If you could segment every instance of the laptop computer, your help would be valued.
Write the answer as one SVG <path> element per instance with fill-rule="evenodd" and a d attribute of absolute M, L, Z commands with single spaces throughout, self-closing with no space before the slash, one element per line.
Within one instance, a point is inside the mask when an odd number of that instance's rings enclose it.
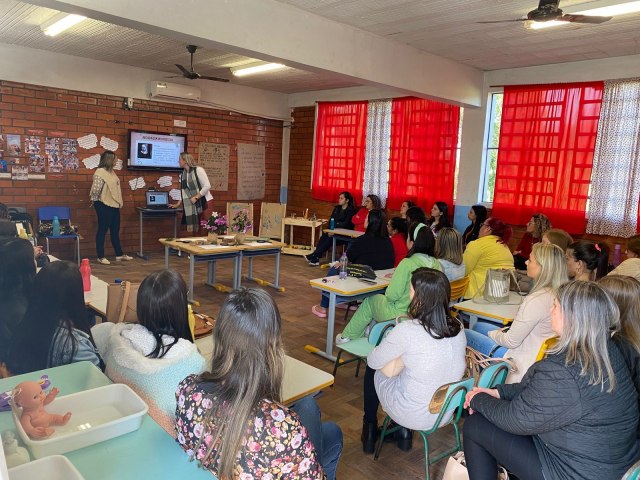
<path fill-rule="evenodd" d="M 151 209 L 169 209 L 169 192 L 163 191 L 146 191 L 146 208 Z"/>

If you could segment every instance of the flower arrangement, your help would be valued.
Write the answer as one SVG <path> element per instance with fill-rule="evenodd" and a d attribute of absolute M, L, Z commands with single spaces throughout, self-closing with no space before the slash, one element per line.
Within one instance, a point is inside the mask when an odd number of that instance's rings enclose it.
<path fill-rule="evenodd" d="M 205 229 L 211 233 L 214 233 L 218 235 L 222 235 L 226 233 L 227 228 L 228 224 L 227 216 L 223 214 L 217 212 L 213 212 L 208 220 L 201 221 L 201 226 Z"/>
<path fill-rule="evenodd" d="M 237 212 L 234 216 L 231 223 L 231 231 L 238 233 L 247 233 L 248 230 L 252 229 L 253 226 L 249 218 L 247 210 L 244 209 Z"/>

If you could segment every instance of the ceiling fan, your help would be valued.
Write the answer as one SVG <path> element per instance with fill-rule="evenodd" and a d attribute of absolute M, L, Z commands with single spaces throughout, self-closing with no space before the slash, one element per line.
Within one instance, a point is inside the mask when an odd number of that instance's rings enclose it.
<path fill-rule="evenodd" d="M 194 54 L 198 48 L 197 46 L 193 45 L 187 45 L 186 48 L 190 55 L 190 69 L 188 69 L 183 66 L 179 64 L 174 64 L 181 72 L 183 77 L 193 80 L 202 79 L 223 82 L 229 82 L 229 80 L 224 78 L 214 77 L 202 75 L 194 71 L 193 66 L 193 60 Z"/>
<path fill-rule="evenodd" d="M 537 8 L 529 12 L 525 18 L 506 20 L 480 21 L 476 23 L 490 24 L 492 23 L 523 22 L 527 21 L 538 22 L 560 21 L 564 22 L 588 24 L 599 24 L 610 20 L 614 17 L 608 16 L 593 16 L 573 14 L 564 14 L 562 9 L 559 8 L 560 0 L 540 0 L 539 4 Z"/>

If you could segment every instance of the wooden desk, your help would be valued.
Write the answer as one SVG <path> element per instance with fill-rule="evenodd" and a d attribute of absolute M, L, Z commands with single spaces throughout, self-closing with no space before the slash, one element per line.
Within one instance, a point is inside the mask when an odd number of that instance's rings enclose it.
<path fill-rule="evenodd" d="M 506 325 L 512 322 L 516 315 L 522 302 L 522 297 L 518 294 L 514 292 L 509 292 L 509 302 L 503 304 L 489 303 L 481 298 L 468 300 L 452 305 L 455 309 L 468 313 L 470 317 L 469 324 L 469 328 L 473 328 L 479 318 L 495 324 Z"/>
<path fill-rule="evenodd" d="M 194 302 L 193 291 L 194 287 L 195 263 L 200 262 L 206 262 L 208 266 L 207 277 L 205 284 L 213 287 L 220 291 L 231 291 L 230 287 L 215 282 L 216 270 L 216 261 L 224 259 L 233 259 L 234 263 L 233 272 L 233 289 L 239 288 L 241 284 L 242 266 L 243 257 L 249 258 L 249 271 L 246 278 L 252 280 L 261 285 L 271 286 L 281 292 L 285 289 L 279 286 L 279 275 L 280 255 L 282 246 L 281 242 L 273 241 L 262 243 L 249 241 L 237 246 L 209 245 L 196 245 L 193 241 L 203 241 L 205 237 L 188 238 L 167 240 L 168 239 L 158 239 L 165 248 L 165 268 L 169 268 L 169 250 L 174 249 L 187 253 L 189 258 L 189 277 L 188 281 L 190 302 Z M 265 280 L 253 277 L 253 257 L 271 255 L 276 256 L 275 279 L 273 283 Z M 232 237 L 222 237 L 228 240 Z"/>
<path fill-rule="evenodd" d="M 146 414 L 141 427 L 136 431 L 84 448 L 64 454 L 87 480 L 104 480 L 179 479 L 183 478 L 209 480 L 216 479 L 210 472 L 199 468 L 197 462 L 191 462 L 178 443 Z M 89 362 L 79 362 L 68 365 L 43 370 L 0 380 L 0 391 L 8 391 L 24 380 L 37 381 L 43 373 L 49 375 L 52 385 L 60 389 L 60 396 L 91 389 L 112 383 L 103 373 Z M 0 431 L 15 428 L 11 412 L 0 412 Z"/>
<path fill-rule="evenodd" d="M 285 358 L 285 363 L 282 390 L 282 398 L 285 405 L 290 404 L 306 396 L 321 390 L 330 386 L 334 383 L 334 377 L 330 374 L 287 355 Z M 212 335 L 197 339 L 195 343 L 206 361 L 207 368 L 211 365 L 212 341 Z"/>
<path fill-rule="evenodd" d="M 350 242 L 364 234 L 364 232 L 353 230 L 339 228 L 335 229 L 325 229 L 324 232 L 332 235 L 332 262 L 335 262 L 336 258 L 336 244 L 337 240 L 346 241 L 344 242 L 350 243 Z"/>
<path fill-rule="evenodd" d="M 285 254 L 302 255 L 309 255 L 315 248 L 316 243 L 315 238 L 317 228 L 321 228 L 323 224 L 326 224 L 327 220 L 312 220 L 301 218 L 286 217 L 282 219 L 281 242 L 285 243 L 285 236 L 286 226 L 288 225 L 290 229 L 289 244 L 286 243 L 281 252 Z M 294 226 L 310 228 L 311 230 L 311 240 L 310 249 L 296 248 L 293 239 Z"/>
<path fill-rule="evenodd" d="M 350 301 L 361 300 L 375 294 L 384 293 L 390 282 L 394 269 L 376 270 L 377 277 L 375 285 L 371 284 L 365 283 L 353 277 L 348 277 L 342 281 L 337 275 L 314 279 L 309 282 L 311 287 L 319 290 L 325 295 L 329 295 L 329 306 L 327 310 L 327 333 L 325 350 L 323 351 L 316 347 L 306 344 L 305 349 L 310 352 L 321 356 L 335 362 L 335 358 L 333 351 L 335 316 L 335 312 L 336 304 Z"/>
<path fill-rule="evenodd" d="M 139 250 L 135 255 L 147 261 L 148 257 L 144 255 L 143 250 L 144 245 L 143 238 L 143 222 L 144 218 L 162 218 L 173 217 L 173 238 L 177 237 L 177 215 L 179 210 L 174 208 L 159 209 L 155 209 L 140 207 L 136 207 L 139 214 Z"/>

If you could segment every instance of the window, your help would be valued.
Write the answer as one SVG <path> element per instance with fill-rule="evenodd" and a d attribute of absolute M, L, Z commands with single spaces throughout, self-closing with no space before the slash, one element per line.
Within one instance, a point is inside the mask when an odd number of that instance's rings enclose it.
<path fill-rule="evenodd" d="M 501 91 L 490 94 L 489 104 L 487 136 L 485 140 L 484 162 L 485 162 L 483 170 L 484 176 L 482 195 L 482 201 L 488 203 L 493 202 L 499 142 L 502 113 L 502 107 L 504 95 Z"/>

